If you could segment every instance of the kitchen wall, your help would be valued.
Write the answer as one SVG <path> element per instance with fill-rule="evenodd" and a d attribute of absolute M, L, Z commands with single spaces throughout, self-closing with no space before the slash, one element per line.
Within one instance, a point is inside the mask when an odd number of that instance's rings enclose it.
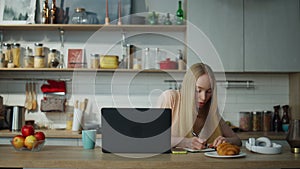
<path fill-rule="evenodd" d="M 100 109 L 103 107 L 118 106 L 125 107 L 129 106 L 138 107 L 150 107 L 155 106 L 157 97 L 165 90 L 171 88 L 175 89 L 175 85 L 163 82 L 166 80 L 177 80 L 182 79 L 183 73 L 175 73 L 171 74 L 167 73 L 162 74 L 152 73 L 140 73 L 136 74 L 124 73 L 103 73 L 99 74 L 93 73 L 77 73 L 72 76 L 73 83 L 67 81 L 69 94 L 68 97 L 69 104 L 72 105 L 76 99 L 83 101 L 84 98 L 88 98 L 89 102 L 86 120 L 90 122 L 95 121 L 100 122 Z M 226 80 L 250 80 L 254 81 L 255 88 L 228 88 L 227 90 L 223 84 L 219 84 L 220 93 L 219 91 L 220 98 L 225 98 L 225 106 L 223 114 L 224 119 L 231 121 L 234 125 L 238 125 L 239 111 L 250 111 L 273 110 L 273 106 L 278 104 L 280 105 L 289 104 L 289 74 L 262 74 L 258 73 L 248 74 L 238 74 L 232 73 L 226 75 Z M 23 105 L 25 100 L 25 82 L 21 81 L 1 81 L 0 86 L 0 95 L 4 97 L 4 103 L 10 105 Z M 47 120 L 46 117 L 53 121 L 57 125 L 61 126 L 65 125 L 65 113 L 51 113 L 44 114 L 42 113 L 32 113 L 28 114 L 27 118 L 38 118 L 38 121 Z M 44 96 L 39 89 L 38 94 L 38 101 Z M 41 86 L 44 82 L 39 80 L 38 85 Z"/>
<path fill-rule="evenodd" d="M 182 79 L 183 73 L 164 74 L 154 73 L 140 73 L 133 77 L 133 73 L 112 73 L 108 72 L 104 73 L 84 73 L 74 72 L 74 74 L 56 73 L 34 73 L 34 76 L 47 79 L 51 78 L 55 79 L 64 78 L 72 79 L 72 81 L 68 81 L 68 100 L 71 106 L 76 99 L 82 100 L 87 97 L 89 100 L 87 121 L 95 121 L 100 122 L 100 117 L 99 110 L 105 106 L 126 106 L 131 105 L 135 107 L 146 107 L 155 105 L 156 99 L 162 91 L 171 88 L 175 88 L 173 84 L 165 83 L 164 80 L 176 79 L 174 80 Z M 279 105 L 289 104 L 289 74 L 285 73 L 230 73 L 226 75 L 227 80 L 253 80 L 256 88 L 227 88 L 220 84 L 220 88 L 226 90 L 219 93 L 220 96 L 226 97 L 223 117 L 227 120 L 231 121 L 234 125 L 238 125 L 239 111 L 272 110 L 274 105 L 281 104 Z M 28 46 L 33 47 L 34 42 L 42 42 L 46 47 L 60 49 L 59 31 L 19 31 L 14 31 L 4 32 L 4 42 L 18 42 L 22 44 L 22 47 Z M 13 105 L 23 105 L 25 100 L 25 81 L 0 80 L 0 95 L 4 97 L 4 104 Z M 174 13 L 177 8 L 177 0 L 150 0 L 140 1 L 135 0 L 133 3 L 134 12 L 157 11 Z M 96 52 L 121 55 L 121 50 L 120 45 L 115 43 L 121 39 L 121 33 L 108 32 L 99 37 L 101 44 L 96 44 L 102 47 Z M 89 31 L 73 32 L 65 31 L 65 49 L 70 48 L 82 48 L 95 32 Z M 147 42 L 145 46 L 139 46 L 142 48 L 147 47 L 156 47 L 165 48 L 172 53 L 175 53 L 177 49 L 182 49 L 182 43 L 162 43 L 157 40 L 146 38 L 137 38 L 130 43 L 138 43 L 143 40 Z M 27 113 L 27 118 L 34 118 L 41 121 L 53 120 L 55 124 L 65 125 L 65 113 Z M 186 35 L 179 33 L 172 33 L 172 36 L 184 39 Z M 39 89 L 38 94 L 38 100 L 42 99 L 43 95 Z M 40 87 L 46 81 L 36 81 Z M 20 73 L 20 76 L 27 76 L 26 73 Z M 90 52 L 85 55 L 89 56 Z M 109 52 L 106 48 L 110 48 Z"/>

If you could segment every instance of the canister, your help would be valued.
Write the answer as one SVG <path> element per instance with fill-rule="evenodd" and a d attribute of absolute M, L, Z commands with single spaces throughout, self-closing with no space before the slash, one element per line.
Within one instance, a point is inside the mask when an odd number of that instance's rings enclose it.
<path fill-rule="evenodd" d="M 271 131 L 272 129 L 272 111 L 263 111 L 263 131 Z"/>
<path fill-rule="evenodd" d="M 118 60 L 118 56 L 114 55 L 101 55 L 100 58 L 100 68 L 105 69 L 114 69 L 118 68 L 119 61 Z"/>
<path fill-rule="evenodd" d="M 37 56 L 44 56 L 43 44 L 41 43 L 35 43 L 35 51 L 34 55 Z"/>
<path fill-rule="evenodd" d="M 90 57 L 90 65 L 92 66 L 89 66 L 93 69 L 98 69 L 100 64 L 100 55 L 98 54 L 91 54 Z"/>
<path fill-rule="evenodd" d="M 20 56 L 21 50 L 20 46 L 22 46 L 18 43 L 13 43 L 12 47 L 11 51 L 12 49 L 12 54 L 13 60 L 12 58 L 14 65 L 14 67 L 20 67 Z"/>
<path fill-rule="evenodd" d="M 261 131 L 262 129 L 262 112 L 257 111 L 253 111 L 252 114 L 252 131 Z"/>
<path fill-rule="evenodd" d="M 34 68 L 34 56 L 32 54 L 32 50 L 28 47 L 26 47 L 25 55 L 23 59 L 23 64 L 24 68 Z"/>
<path fill-rule="evenodd" d="M 4 43 L 3 46 L 3 53 L 5 57 L 4 63 L 5 65 L 5 67 L 7 67 L 8 61 L 12 59 L 11 56 L 11 44 L 8 43 Z"/>
<path fill-rule="evenodd" d="M 45 56 L 34 56 L 34 68 L 44 68 L 45 66 Z"/>
<path fill-rule="evenodd" d="M 251 131 L 252 129 L 252 113 L 250 112 L 245 111 L 243 112 L 239 112 L 240 119 L 239 120 L 239 128 L 243 130 L 244 131 Z"/>

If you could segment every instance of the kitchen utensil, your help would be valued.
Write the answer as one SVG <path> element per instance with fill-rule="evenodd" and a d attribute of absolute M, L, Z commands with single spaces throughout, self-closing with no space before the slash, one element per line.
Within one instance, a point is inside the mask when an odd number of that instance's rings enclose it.
<path fill-rule="evenodd" d="M 14 106 L 13 109 L 12 125 L 12 131 L 21 131 L 22 126 L 25 124 L 25 107 L 21 106 Z"/>
<path fill-rule="evenodd" d="M 36 110 L 37 106 L 36 91 L 36 84 L 34 83 L 30 84 L 32 85 L 32 109 L 30 110 Z"/>
<path fill-rule="evenodd" d="M 25 96 L 26 94 L 24 106 L 26 109 L 29 109 L 29 103 L 30 105 L 29 100 L 29 86 L 27 82 L 25 85 Z"/>
<path fill-rule="evenodd" d="M 291 148 L 291 152 L 294 153 L 299 154 L 300 152 L 300 120 L 298 119 L 294 119 L 290 121 L 289 129 L 288 134 L 286 139 L 288 142 Z"/>
<path fill-rule="evenodd" d="M 73 118 L 72 131 L 79 131 L 82 117 L 82 112 L 79 108 L 78 106 L 79 102 L 80 101 L 76 100 L 74 106 L 74 113 Z"/>
<path fill-rule="evenodd" d="M 4 107 L 3 109 L 4 113 L 3 111 L 4 117 L 4 121 L 3 125 L 1 129 L 9 129 L 11 132 L 12 128 L 12 124 L 13 112 L 13 106 L 4 105 L 3 107 Z"/>

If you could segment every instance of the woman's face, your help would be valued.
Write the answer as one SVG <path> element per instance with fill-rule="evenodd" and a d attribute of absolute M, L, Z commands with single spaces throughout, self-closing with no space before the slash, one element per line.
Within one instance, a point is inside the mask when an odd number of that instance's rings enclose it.
<path fill-rule="evenodd" d="M 207 73 L 202 75 L 197 79 L 196 84 L 196 101 L 197 105 L 199 108 L 203 108 L 205 104 L 209 101 L 212 95 L 212 92 L 210 80 L 208 75 Z"/>

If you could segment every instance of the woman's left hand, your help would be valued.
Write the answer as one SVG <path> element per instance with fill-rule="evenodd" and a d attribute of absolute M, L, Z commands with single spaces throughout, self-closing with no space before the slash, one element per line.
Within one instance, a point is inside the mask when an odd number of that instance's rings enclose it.
<path fill-rule="evenodd" d="M 212 146 L 215 147 L 216 147 L 220 144 L 226 142 L 227 142 L 226 138 L 222 136 L 218 136 L 214 141 Z"/>

